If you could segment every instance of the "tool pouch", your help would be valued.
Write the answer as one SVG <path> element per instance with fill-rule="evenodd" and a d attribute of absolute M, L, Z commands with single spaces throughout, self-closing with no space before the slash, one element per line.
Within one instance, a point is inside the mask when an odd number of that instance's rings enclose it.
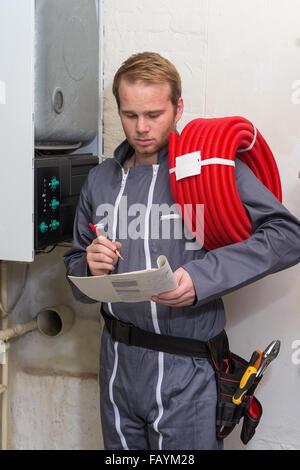
<path fill-rule="evenodd" d="M 248 366 L 248 362 L 239 356 L 230 351 L 226 332 L 223 330 L 219 335 L 213 338 L 207 343 L 210 353 L 212 363 L 216 374 L 217 392 L 216 432 L 218 438 L 223 439 L 228 436 L 241 419 L 244 419 L 241 435 L 241 439 L 244 444 L 247 444 L 253 436 L 262 414 L 262 408 L 260 403 L 253 395 L 260 379 L 255 381 L 243 398 L 241 404 L 237 405 L 232 402 L 232 398 L 235 393 L 244 374 Z"/>
<path fill-rule="evenodd" d="M 253 395 L 251 396 L 247 396 L 246 401 L 245 409 L 244 418 L 241 434 L 241 439 L 244 444 L 248 443 L 255 433 L 256 428 L 259 423 L 260 419 L 262 415 L 262 407 L 260 403 L 256 397 Z"/>

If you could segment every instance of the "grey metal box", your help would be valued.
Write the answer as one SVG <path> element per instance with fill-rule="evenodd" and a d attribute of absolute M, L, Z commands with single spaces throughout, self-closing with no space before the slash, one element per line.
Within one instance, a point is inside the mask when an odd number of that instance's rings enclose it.
<path fill-rule="evenodd" d="M 43 149 L 78 148 L 88 144 L 96 137 L 98 130 L 98 66 L 99 62 L 97 14 L 95 0 L 35 0 L 35 85 L 34 89 L 35 131 L 35 148 Z"/>

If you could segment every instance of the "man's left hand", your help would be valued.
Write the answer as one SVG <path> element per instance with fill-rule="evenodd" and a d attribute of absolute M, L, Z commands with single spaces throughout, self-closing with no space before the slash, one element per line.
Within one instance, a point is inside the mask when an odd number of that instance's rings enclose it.
<path fill-rule="evenodd" d="M 191 278 L 187 271 L 186 271 L 181 267 L 174 272 L 174 275 L 177 281 L 178 285 L 176 289 L 162 293 L 157 296 L 152 296 L 150 299 L 160 304 L 175 307 L 189 306 L 193 304 L 196 296 L 194 286 Z"/>

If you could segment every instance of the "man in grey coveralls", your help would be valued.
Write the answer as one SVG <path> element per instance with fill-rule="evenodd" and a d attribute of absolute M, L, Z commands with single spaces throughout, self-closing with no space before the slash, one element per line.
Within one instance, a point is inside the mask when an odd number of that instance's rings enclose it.
<path fill-rule="evenodd" d="M 206 341 L 221 332 L 225 325 L 225 313 L 221 296 L 266 276 L 294 265 L 300 261 L 300 223 L 254 175 L 244 163 L 236 158 L 235 177 L 240 198 L 251 220 L 253 229 L 250 238 L 242 242 L 208 251 L 204 248 L 190 249 L 191 239 L 183 229 L 181 238 L 173 236 L 182 220 L 167 213 L 157 221 L 160 235 L 165 223 L 170 224 L 170 238 L 152 236 L 152 206 L 175 208 L 169 178 L 168 143 L 169 133 L 175 130 L 183 111 L 180 76 L 174 66 L 158 54 L 142 53 L 130 57 L 120 68 L 115 76 L 113 88 L 126 139 L 116 150 L 112 159 L 107 159 L 91 170 L 82 188 L 74 225 L 74 246 L 63 256 L 68 275 L 87 276 L 127 272 L 156 267 L 157 255 L 165 254 L 178 282 L 178 288 L 155 297 L 151 301 L 134 303 L 106 303 L 102 306 L 107 315 L 151 332 Z M 206 358 L 198 358 L 166 353 L 113 341 L 108 330 L 104 327 L 101 344 L 100 379 L 101 401 L 101 418 L 105 449 L 221 449 L 223 443 L 216 438 L 216 383 L 213 367 Z M 120 217 L 125 217 L 128 229 L 133 226 L 136 204 L 145 209 L 139 217 L 140 237 L 133 237 L 120 231 Z M 109 236 L 96 238 L 88 225 L 91 221 Z M 81 302 L 94 303 L 71 283 L 75 297 Z M 113 208 L 111 217 L 100 209 L 107 203 Z M 119 249 L 125 261 L 120 260 L 114 252 Z M 124 203 L 125 199 L 128 212 L 124 215 Z"/>

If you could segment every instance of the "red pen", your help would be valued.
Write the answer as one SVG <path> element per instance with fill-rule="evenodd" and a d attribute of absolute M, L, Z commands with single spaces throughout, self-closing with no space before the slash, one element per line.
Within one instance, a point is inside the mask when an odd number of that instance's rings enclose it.
<path fill-rule="evenodd" d="M 96 232 L 98 236 L 103 236 L 99 230 L 91 223 L 89 223 L 89 226 Z M 114 251 L 117 255 L 117 256 L 123 260 L 125 259 L 120 255 L 120 254 L 118 250 L 117 249 Z"/>

